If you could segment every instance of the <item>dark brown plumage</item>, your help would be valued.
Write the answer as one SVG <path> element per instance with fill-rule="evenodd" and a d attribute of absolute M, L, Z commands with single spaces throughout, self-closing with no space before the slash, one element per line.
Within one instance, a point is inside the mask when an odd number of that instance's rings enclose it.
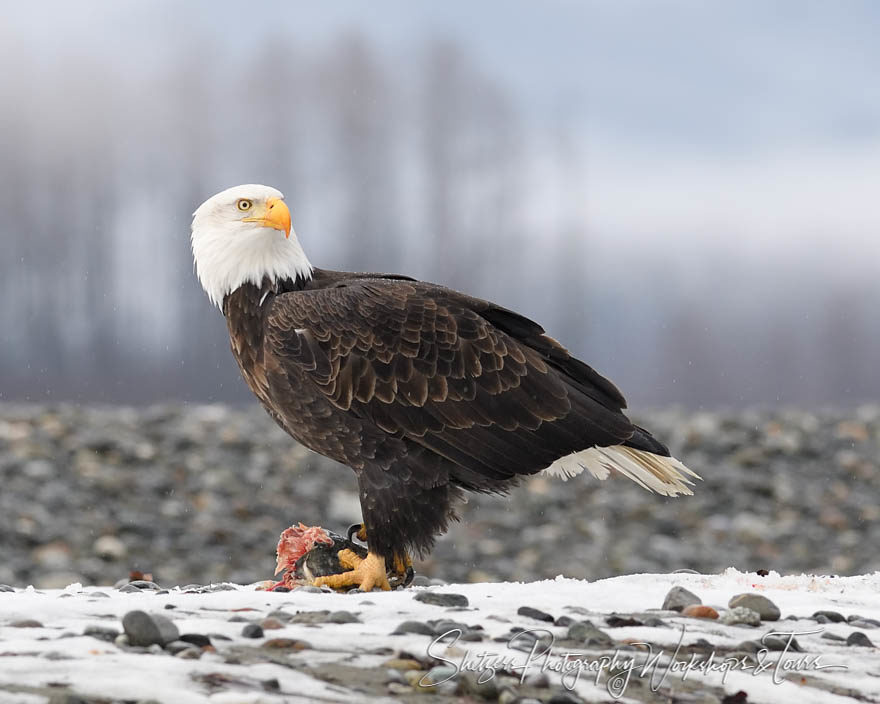
<path fill-rule="evenodd" d="M 520 475 L 535 474 L 561 457 L 589 447 L 623 444 L 667 456 L 667 448 L 630 422 L 621 411 L 626 402 L 613 384 L 572 356 L 534 322 L 499 306 L 438 286 L 394 276 L 315 270 L 311 279 L 243 285 L 223 300 L 234 354 L 246 380 L 276 421 L 302 444 L 355 469 L 370 548 L 387 559 L 406 550 L 427 551 L 455 513 L 453 503 L 462 491 L 505 492 Z"/>

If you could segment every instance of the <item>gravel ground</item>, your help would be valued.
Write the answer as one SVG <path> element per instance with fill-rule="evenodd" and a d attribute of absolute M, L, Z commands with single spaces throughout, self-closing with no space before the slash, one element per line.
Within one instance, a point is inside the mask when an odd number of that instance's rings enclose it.
<path fill-rule="evenodd" d="M 139 569 L 163 584 L 250 582 L 271 577 L 278 534 L 295 521 L 341 530 L 360 517 L 352 471 L 298 447 L 257 407 L 166 405 L 143 408 L 0 404 L 0 584 L 60 588 L 74 582 L 109 585 Z M 473 496 L 462 510 L 462 521 L 440 540 L 430 559 L 416 563 L 417 573 L 451 582 L 535 580 L 559 575 L 591 579 L 626 573 L 665 572 L 685 568 L 714 574 L 731 565 L 741 570 L 771 569 L 783 573 L 867 574 L 880 568 L 880 405 L 840 411 L 755 410 L 725 413 L 658 411 L 635 418 L 668 442 L 678 456 L 703 477 L 693 497 L 663 498 L 648 493 L 622 478 L 599 482 L 585 475 L 566 482 L 534 477 L 508 497 Z"/>

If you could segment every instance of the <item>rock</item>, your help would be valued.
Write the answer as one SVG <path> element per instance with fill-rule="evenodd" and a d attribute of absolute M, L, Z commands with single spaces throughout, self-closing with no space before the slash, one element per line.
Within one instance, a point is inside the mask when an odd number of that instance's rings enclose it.
<path fill-rule="evenodd" d="M 759 614 L 762 621 L 774 621 L 779 620 L 781 613 L 778 607 L 769 599 L 763 595 L 752 593 L 742 593 L 731 598 L 728 604 L 729 608 L 743 607 L 751 609 Z"/>
<path fill-rule="evenodd" d="M 242 629 L 241 633 L 242 637 L 255 639 L 264 637 L 264 633 L 263 629 L 259 624 L 253 623 L 248 623 Z"/>
<path fill-rule="evenodd" d="M 85 636 L 90 636 L 103 641 L 114 642 L 119 635 L 119 631 L 115 629 L 98 626 L 89 626 L 84 629 L 83 634 Z"/>
<path fill-rule="evenodd" d="M 426 623 L 412 620 L 403 622 L 391 633 L 391 635 L 414 634 L 433 636 L 435 635 L 434 629 Z"/>
<path fill-rule="evenodd" d="M 820 637 L 823 639 L 838 642 L 845 642 L 846 638 L 830 632 L 824 631 Z"/>
<path fill-rule="evenodd" d="M 270 649 L 291 650 L 296 650 L 311 649 L 311 645 L 307 642 L 299 639 L 281 638 L 267 639 L 261 647 Z"/>
<path fill-rule="evenodd" d="M 180 635 L 179 641 L 180 640 L 199 647 L 211 646 L 211 639 L 205 635 L 193 633 Z"/>
<path fill-rule="evenodd" d="M 383 663 L 382 666 L 386 668 L 403 671 L 423 669 L 423 665 L 417 660 L 409 658 L 393 658 Z"/>
<path fill-rule="evenodd" d="M 590 621 L 583 621 L 573 625 L 568 629 L 567 638 L 587 645 L 602 646 L 610 645 L 613 641 L 610 636 L 594 626 Z"/>
<path fill-rule="evenodd" d="M 174 655 L 186 649 L 194 648 L 195 646 L 187 642 L 180 640 L 175 640 L 165 645 L 165 650 L 173 655 Z"/>
<path fill-rule="evenodd" d="M 160 591 L 162 588 L 156 583 L 152 581 L 144 580 L 135 580 L 128 583 L 128 586 L 136 588 L 140 590 L 145 590 Z"/>
<path fill-rule="evenodd" d="M 12 627 L 17 628 L 42 628 L 43 624 L 37 620 L 31 619 L 21 619 L 8 624 Z"/>
<path fill-rule="evenodd" d="M 179 638 L 179 632 L 175 624 L 165 616 L 158 614 L 151 614 L 138 610 L 134 610 L 125 614 L 122 620 L 122 625 L 130 645 L 147 647 L 154 644 L 162 646 Z"/>
<path fill-rule="evenodd" d="M 267 617 L 260 622 L 260 627 L 265 630 L 276 630 L 281 629 L 285 627 L 283 623 L 279 620 L 271 617 Z"/>
<path fill-rule="evenodd" d="M 467 607 L 469 604 L 468 599 L 463 595 L 451 593 L 445 593 L 425 591 L 417 593 L 414 597 L 415 600 L 424 603 L 438 606 L 449 607 Z"/>
<path fill-rule="evenodd" d="M 812 618 L 817 620 L 821 617 L 825 619 L 824 623 L 830 623 L 828 622 L 838 623 L 843 622 L 846 620 L 843 615 L 838 612 L 829 610 L 822 610 L 814 612 Z"/>
<path fill-rule="evenodd" d="M 867 635 L 859 631 L 853 631 L 847 638 L 845 643 L 849 646 L 853 646 L 873 648 L 875 647 L 872 641 L 868 637 Z"/>
<path fill-rule="evenodd" d="M 325 620 L 326 623 L 344 624 L 347 623 L 360 623 L 360 619 L 349 611 L 343 611 L 336 611 L 328 614 Z"/>
<path fill-rule="evenodd" d="M 702 604 L 701 598 L 684 588 L 679 586 L 674 586 L 667 594 L 663 602 L 662 609 L 666 610 L 681 611 L 687 606 Z"/>
<path fill-rule="evenodd" d="M 554 622 L 554 617 L 548 613 L 528 606 L 522 606 L 517 611 L 518 615 L 545 622 Z"/>
<path fill-rule="evenodd" d="M 484 673 L 467 671 L 460 674 L 458 678 L 458 685 L 457 694 L 464 696 L 472 695 L 490 701 L 495 701 L 498 697 L 498 685 L 494 678 L 490 678 Z"/>
<path fill-rule="evenodd" d="M 189 646 L 175 653 L 175 657 L 183 659 L 199 659 L 202 655 L 202 650 L 193 646 Z"/>
<path fill-rule="evenodd" d="M 698 604 L 693 604 L 685 607 L 682 611 L 682 615 L 689 618 L 712 619 L 718 619 L 719 615 L 715 609 L 709 606 Z"/>
<path fill-rule="evenodd" d="M 613 614 L 606 618 L 606 624 L 610 627 L 620 627 L 641 626 L 645 624 L 643 622 L 631 617 L 622 617 L 616 614 Z"/>
<path fill-rule="evenodd" d="M 526 686 L 538 688 L 545 688 L 549 687 L 550 683 L 548 675 L 544 672 L 537 672 L 527 676 L 524 682 Z"/>
<path fill-rule="evenodd" d="M 577 622 L 574 619 L 566 615 L 558 617 L 553 624 L 560 627 L 569 627 Z"/>
<path fill-rule="evenodd" d="M 0 592 L 14 593 L 15 589 L 9 585 L 4 584 L 0 584 Z"/>
<path fill-rule="evenodd" d="M 859 628 L 868 629 L 872 629 L 880 627 L 880 621 L 868 618 L 857 617 L 848 621 L 849 625 Z"/>
<path fill-rule="evenodd" d="M 429 685 L 437 685 L 452 679 L 457 675 L 457 670 L 453 667 L 446 665 L 441 666 L 436 666 L 430 669 L 419 682 L 420 686 Z"/>
<path fill-rule="evenodd" d="M 752 609 L 743 606 L 739 606 L 727 610 L 721 617 L 721 622 L 727 625 L 738 625 L 759 626 L 761 621 L 760 614 Z"/>

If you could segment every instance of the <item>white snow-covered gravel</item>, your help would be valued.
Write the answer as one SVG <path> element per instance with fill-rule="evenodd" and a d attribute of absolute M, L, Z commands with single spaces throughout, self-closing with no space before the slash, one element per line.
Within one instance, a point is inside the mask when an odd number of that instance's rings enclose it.
<path fill-rule="evenodd" d="M 680 639 L 687 644 L 703 638 L 723 650 L 773 631 L 800 632 L 797 638 L 805 653 L 769 653 L 766 660 L 775 664 L 780 657 L 819 659 L 825 670 L 803 663 L 783 682 L 774 682 L 775 666 L 760 671 L 735 669 L 726 673 L 689 671 L 685 679 L 722 695 L 745 691 L 749 702 L 797 702 L 803 704 L 853 701 L 830 690 L 857 692 L 863 701 L 880 702 L 880 649 L 854 646 L 821 638 L 823 631 L 846 637 L 858 628 L 844 622 L 820 625 L 809 617 L 819 609 L 880 620 L 880 573 L 855 577 L 781 576 L 774 573 L 763 577 L 730 569 L 719 575 L 679 574 L 636 574 L 592 582 L 561 578 L 531 583 L 460 584 L 426 588 L 431 591 L 466 595 L 470 605 L 462 611 L 418 602 L 413 596 L 425 587 L 392 592 L 343 594 L 257 591 L 252 585 L 211 593 L 157 592 L 122 593 L 110 587 L 72 585 L 63 590 L 21 589 L 0 594 L 0 702 L 48 702 L 47 691 L 70 692 L 87 699 L 167 702 L 171 704 L 324 701 L 401 701 L 383 682 L 371 688 L 361 682 L 329 681 L 306 671 L 329 663 L 386 672 L 385 662 L 402 652 L 426 659 L 429 653 L 454 665 L 472 664 L 485 652 L 505 659 L 515 676 L 537 674 L 545 663 L 551 686 L 545 696 L 563 690 L 559 673 L 553 670 L 570 648 L 554 647 L 550 657 L 527 662 L 530 654 L 491 639 L 508 633 L 512 626 L 547 630 L 561 641 L 567 629 L 516 614 L 522 605 L 592 623 L 610 635 L 618 646 L 642 640 L 671 655 Z M 82 633 L 90 625 L 122 630 L 122 615 L 135 609 L 171 617 L 181 633 L 223 634 L 232 640 L 212 639 L 216 652 L 205 651 L 199 659 L 181 659 L 164 652 L 133 652 Z M 746 591 L 764 594 L 782 610 L 782 620 L 754 628 L 688 618 L 659 610 L 667 591 L 678 584 L 695 593 L 707 604 L 723 611 L 732 596 Z M 242 638 L 243 621 L 229 621 L 234 615 L 258 621 L 278 609 L 293 614 L 300 611 L 345 610 L 358 615 L 359 623 L 309 625 L 288 624 L 257 639 Z M 389 635 L 403 620 L 425 621 L 446 618 L 484 627 L 485 641 L 432 645 L 430 635 Z M 571 692 L 587 700 L 612 701 L 603 677 L 584 671 L 575 683 L 570 672 L 567 681 Z M 272 637 L 298 639 L 309 643 L 308 649 L 273 651 L 273 657 L 257 663 L 235 655 L 241 647 L 261 653 L 261 644 Z M 644 614 L 651 609 L 671 627 L 607 627 L 604 618 L 611 614 Z M 651 690 L 630 685 L 620 701 L 653 701 Z M 682 673 L 670 672 L 658 685 L 660 692 L 681 690 Z M 579 650 L 594 662 L 615 650 Z M 16 627 L 11 624 L 27 619 L 38 621 L 42 627 Z M 267 692 L 259 683 L 276 678 L 279 689 Z M 876 645 L 880 643 L 880 629 L 863 631 Z M 207 676 L 222 675 L 225 681 L 211 688 Z M 448 684 L 436 700 L 453 693 Z"/>

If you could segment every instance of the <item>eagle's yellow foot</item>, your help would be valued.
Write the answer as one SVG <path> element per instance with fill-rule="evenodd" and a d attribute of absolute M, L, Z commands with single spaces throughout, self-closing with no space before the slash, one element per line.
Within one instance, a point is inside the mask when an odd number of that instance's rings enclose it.
<path fill-rule="evenodd" d="M 338 558 L 343 567 L 349 567 L 351 571 L 317 578 L 314 582 L 315 586 L 328 586 L 337 590 L 353 586 L 359 587 L 364 591 L 371 591 L 375 586 L 387 591 L 391 588 L 387 578 L 384 558 L 370 551 L 366 558 L 361 558 L 354 552 L 348 549 L 339 551 Z"/>

